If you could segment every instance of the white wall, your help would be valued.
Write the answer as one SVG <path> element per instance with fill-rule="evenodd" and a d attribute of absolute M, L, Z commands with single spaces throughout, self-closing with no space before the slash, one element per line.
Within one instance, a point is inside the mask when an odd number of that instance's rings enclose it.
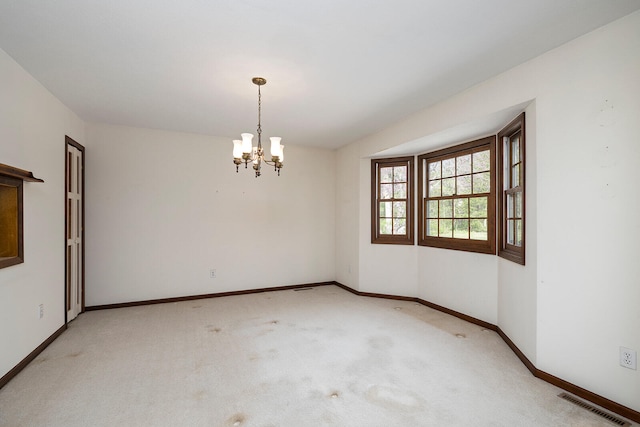
<path fill-rule="evenodd" d="M 378 133 L 339 150 L 339 176 L 347 176 L 347 169 L 360 168 L 360 205 L 340 204 L 337 208 L 338 215 L 358 225 L 361 234 L 357 254 L 349 254 L 360 258 L 358 289 L 397 294 L 398 283 L 416 283 L 417 296 L 499 325 L 538 368 L 631 408 L 640 411 L 640 372 L 622 368 L 618 362 L 619 345 L 640 350 L 640 297 L 638 251 L 640 194 L 637 190 L 640 174 L 636 164 L 640 158 L 640 120 L 640 12 L 636 12 L 470 89 Z M 368 155 L 469 122 L 535 99 L 527 108 L 527 266 L 520 266 L 495 257 L 418 247 L 415 269 L 408 266 L 406 249 L 379 245 L 373 249 L 368 236 L 370 224 Z M 348 244 L 345 237 L 338 236 L 336 245 Z M 351 185 L 338 179 L 338 186 Z M 374 277 L 387 277 L 383 282 Z"/>
<path fill-rule="evenodd" d="M 618 366 L 619 345 L 640 350 L 640 264 L 638 211 L 640 207 L 640 170 L 637 165 L 640 157 L 640 11 L 574 42 L 566 49 L 552 51 L 539 64 L 539 78 L 546 82 L 544 92 L 537 102 L 539 175 L 538 180 L 538 263 L 538 367 L 640 411 L 640 372 Z M 571 219 L 568 227 L 560 218 L 560 214 Z"/>
<path fill-rule="evenodd" d="M 64 248 L 65 134 L 82 144 L 84 139 L 84 127 L 82 121 L 39 84 L 4 52 L 0 50 L 0 154 L 0 162 L 31 171 L 45 183 L 24 182 L 24 263 L 0 270 L 0 378 L 10 370 L 64 324 L 65 309 L 64 304 Z M 39 304 L 44 304 L 44 317 L 39 320 Z"/>
<path fill-rule="evenodd" d="M 231 154 L 232 144 L 229 139 L 209 136 L 94 124 L 87 125 L 86 218 L 87 305 L 95 305 L 328 281 L 335 279 L 335 152 L 287 145 L 285 163 L 280 177 L 267 165 L 260 178 L 255 178 L 251 168 L 236 173 Z M 209 268 L 216 268 L 217 278 L 209 278 Z"/>
<path fill-rule="evenodd" d="M 360 234 L 358 216 L 360 201 L 360 168 L 353 165 L 352 159 L 359 159 L 355 144 L 342 149 L 336 157 L 336 195 L 335 226 L 336 281 L 357 290 L 359 289 L 359 249 L 360 243 L 359 238 Z"/>
<path fill-rule="evenodd" d="M 528 105 L 525 112 L 526 154 L 525 172 L 526 192 L 525 196 L 526 222 L 525 251 L 526 265 L 524 266 L 511 262 L 502 258 L 498 258 L 498 297 L 497 301 L 498 317 L 498 324 L 502 330 L 528 358 L 533 364 L 537 366 L 537 295 L 538 241 L 539 230 L 538 223 L 538 212 L 539 208 L 537 178 L 541 173 L 537 159 L 537 127 L 536 101 Z"/>

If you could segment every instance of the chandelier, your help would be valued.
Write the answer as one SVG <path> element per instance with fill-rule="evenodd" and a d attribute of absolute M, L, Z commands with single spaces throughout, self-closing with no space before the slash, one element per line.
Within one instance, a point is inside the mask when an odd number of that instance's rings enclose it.
<path fill-rule="evenodd" d="M 281 137 L 270 137 L 271 145 L 270 151 L 271 157 L 270 161 L 266 159 L 262 145 L 261 138 L 262 129 L 261 128 L 261 94 L 260 87 L 266 84 L 266 79 L 259 77 L 253 77 L 252 82 L 258 86 L 258 105 L 257 146 L 252 145 L 253 134 L 245 133 L 241 134 L 242 140 L 234 140 L 233 155 L 237 173 L 240 165 L 244 163 L 246 169 L 249 163 L 252 163 L 256 178 L 261 175 L 261 165 L 264 163 L 273 166 L 275 171 L 280 175 L 280 171 L 283 166 L 283 161 L 284 157 L 283 152 L 284 146 L 280 145 Z"/>

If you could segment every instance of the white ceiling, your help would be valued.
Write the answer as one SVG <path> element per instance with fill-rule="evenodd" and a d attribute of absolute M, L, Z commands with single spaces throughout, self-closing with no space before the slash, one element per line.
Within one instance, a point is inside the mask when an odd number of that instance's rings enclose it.
<path fill-rule="evenodd" d="M 640 8 L 640 0 L 331 0 L 315 1 L 289 0 L 107 0 L 0 0 L 0 47 L 84 120 L 238 138 L 241 132 L 254 132 L 257 124 L 257 87 L 250 82 L 253 76 L 264 76 L 269 82 L 262 89 L 262 135 L 284 137 L 281 143 L 336 148 L 375 132 L 408 115 Z"/>

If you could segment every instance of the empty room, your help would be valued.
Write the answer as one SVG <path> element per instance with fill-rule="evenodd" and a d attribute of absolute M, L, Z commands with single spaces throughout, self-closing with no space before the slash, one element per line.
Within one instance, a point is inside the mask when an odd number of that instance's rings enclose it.
<path fill-rule="evenodd" d="M 640 0 L 339 1 L 309 2 L 247 0 L 203 2 L 1 0 L 0 5 L 0 426 L 628 426 L 640 424 L 640 375 L 636 366 L 640 341 L 640 190 L 640 141 Z"/>

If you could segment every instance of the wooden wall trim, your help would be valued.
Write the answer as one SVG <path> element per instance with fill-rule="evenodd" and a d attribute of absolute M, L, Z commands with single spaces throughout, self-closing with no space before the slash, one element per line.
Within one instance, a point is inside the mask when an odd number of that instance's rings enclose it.
<path fill-rule="evenodd" d="M 170 303 L 203 299 L 242 295 L 250 294 L 273 291 L 278 291 L 320 286 L 333 285 L 335 282 L 317 282 L 319 283 L 314 283 L 294 285 L 275 287 L 263 288 L 215 293 L 196 295 L 176 297 L 157 299 L 136 301 L 120 303 L 109 304 L 90 306 L 85 307 L 85 311 L 91 311 L 107 309 L 121 308 L 157 304 Z"/>
<path fill-rule="evenodd" d="M 511 349 L 521 361 L 534 376 L 538 376 L 536 374 L 538 371 L 536 367 L 502 330 L 497 326 L 496 331 L 503 340 Z"/>
<path fill-rule="evenodd" d="M 489 323 L 419 298 L 362 292 L 349 287 L 338 282 L 334 282 L 335 285 L 347 291 L 359 296 L 364 296 L 407 301 L 416 302 L 459 318 L 468 322 L 476 324 L 487 329 L 496 331 L 499 335 L 534 376 L 562 389 L 631 420 L 635 422 L 640 422 L 640 412 L 627 407 L 548 373 L 538 369 L 535 366 L 513 342 L 498 326 Z"/>
<path fill-rule="evenodd" d="M 416 297 L 401 296 L 386 294 L 362 292 L 349 287 L 338 282 L 334 282 L 333 284 L 349 292 L 359 296 L 406 301 L 412 302 L 416 302 L 434 309 L 451 315 L 491 330 L 496 331 L 497 327 L 492 324 L 456 311 L 447 308 Z"/>
<path fill-rule="evenodd" d="M 66 323 L 55 332 L 49 337 L 27 356 L 1 378 L 0 379 L 0 389 L 4 386 L 21 371 L 33 360 L 49 345 L 56 339 L 66 330 L 67 326 Z"/>

